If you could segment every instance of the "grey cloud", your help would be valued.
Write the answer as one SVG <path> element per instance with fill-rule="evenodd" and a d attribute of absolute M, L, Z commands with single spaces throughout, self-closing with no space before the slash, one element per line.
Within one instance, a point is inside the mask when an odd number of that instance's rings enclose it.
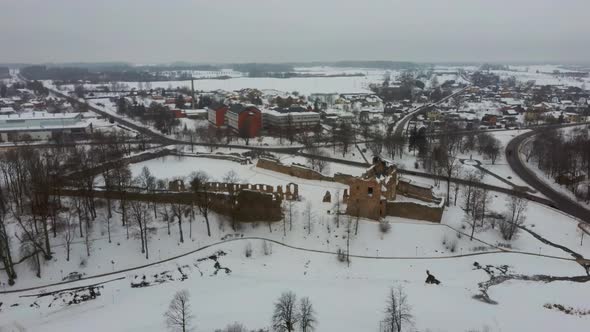
<path fill-rule="evenodd" d="M 195 62 L 295 61 L 362 59 L 425 61 L 580 61 L 590 59 L 590 45 L 588 41 L 590 2 L 586 0 L 405 0 L 167 0 L 0 0 L 0 62 L 129 61 L 139 63 L 167 62 L 179 60 Z"/>

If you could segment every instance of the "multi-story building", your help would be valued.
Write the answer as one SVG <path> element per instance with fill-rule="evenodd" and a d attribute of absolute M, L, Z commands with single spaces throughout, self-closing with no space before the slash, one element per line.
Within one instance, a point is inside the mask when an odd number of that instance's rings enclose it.
<path fill-rule="evenodd" d="M 268 110 L 263 110 L 262 114 L 264 127 L 270 129 L 283 129 L 289 127 L 300 129 L 314 127 L 320 123 L 320 114 L 306 109 L 302 107 L 291 107 L 291 108 Z"/>
<path fill-rule="evenodd" d="M 252 138 L 258 136 L 262 127 L 262 115 L 259 109 L 252 105 L 232 104 L 226 113 L 227 125 L 235 131 L 242 137 L 246 136 Z"/>
<path fill-rule="evenodd" d="M 33 139 L 38 140 L 45 140 L 53 138 L 61 134 L 85 133 L 91 124 L 82 120 L 82 113 L 58 113 L 36 112 L 28 112 L 25 113 L 0 115 L 0 141 L 15 141 L 23 138 L 23 136 L 28 136 Z"/>
<path fill-rule="evenodd" d="M 208 119 L 211 124 L 217 127 L 220 127 L 226 125 L 226 113 L 228 109 L 228 107 L 224 105 L 217 107 L 209 107 L 207 112 L 208 114 Z"/>

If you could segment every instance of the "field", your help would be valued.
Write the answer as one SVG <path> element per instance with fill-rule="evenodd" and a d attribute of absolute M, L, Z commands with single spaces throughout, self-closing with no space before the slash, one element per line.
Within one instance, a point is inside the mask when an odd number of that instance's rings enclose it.
<path fill-rule="evenodd" d="M 327 189 L 334 194 L 345 187 L 339 184 L 296 179 L 289 176 L 227 161 L 188 157 L 182 158 L 166 157 L 131 165 L 134 176 L 146 165 L 159 179 L 186 176 L 195 171 L 205 171 L 219 181 L 228 171 L 235 171 L 244 182 L 278 185 L 297 181 L 303 199 L 293 205 L 294 218 L 292 224 L 248 224 L 235 231 L 217 215 L 212 216 L 212 237 L 207 237 L 202 217 L 196 214 L 189 236 L 185 220 L 185 243 L 178 242 L 178 227 L 174 224 L 168 236 L 166 222 L 159 217 L 153 220 L 149 259 L 139 252 L 139 240 L 132 237 L 127 240 L 117 213 L 112 221 L 113 243 L 106 241 L 103 209 L 92 235 L 92 254 L 87 257 L 82 239 L 73 243 L 71 262 L 65 262 L 64 247 L 55 241 L 55 262 L 43 268 L 43 279 L 35 278 L 25 265 L 18 265 L 19 288 L 45 285 L 59 281 L 63 276 L 75 271 L 89 277 L 105 273 L 110 275 L 59 286 L 45 286 L 40 289 L 2 295 L 0 331 L 77 331 L 82 325 L 93 331 L 163 331 L 164 325 L 163 314 L 174 292 L 186 288 L 191 295 L 195 322 L 199 331 L 213 331 L 237 320 L 252 329 L 269 327 L 273 303 L 283 291 L 292 290 L 300 297 L 309 296 L 318 313 L 319 322 L 318 331 L 378 331 L 388 287 L 399 284 L 405 288 L 415 319 L 415 330 L 462 331 L 488 328 L 492 331 L 551 330 L 555 328 L 571 331 L 582 331 L 590 322 L 588 316 L 569 315 L 543 306 L 549 302 L 588 311 L 586 300 L 590 294 L 585 284 L 569 281 L 544 282 L 518 280 L 523 275 L 577 276 L 586 274 L 569 253 L 541 241 L 524 231 L 507 247 L 497 230 L 486 228 L 477 232 L 471 242 L 461 208 L 452 205 L 445 213 L 441 225 L 390 217 L 391 231 L 385 234 L 380 232 L 378 222 L 360 219 L 357 235 L 351 233 L 350 250 L 352 256 L 350 267 L 336 259 L 335 251 L 346 248 L 346 223 L 356 221 L 342 216 L 337 226 L 333 213 L 334 203 L 322 203 L 321 198 Z M 590 241 L 581 246 L 576 221 L 550 208 L 530 202 L 525 226 L 552 243 L 557 243 L 586 256 L 590 255 Z M 488 304 L 472 298 L 480 293 L 479 283 L 488 280 L 488 274 L 474 265 L 475 261 L 482 266 L 508 266 L 507 274 L 515 278 L 490 288 L 487 295 L 499 304 Z M 99 288 L 101 295 L 95 299 L 68 305 L 71 295 L 66 292 L 44 297 L 19 297 L 113 280 Z M 505 195 L 494 193 L 490 209 L 501 212 L 505 203 Z M 424 284 L 427 269 L 443 283 L 437 286 Z M 312 205 L 313 218 L 311 231 L 307 229 L 306 205 Z M 211 255 L 216 255 L 221 267 L 231 269 L 230 273 L 215 268 Z M 139 288 L 130 287 L 143 279 L 150 285 Z M 300 161 L 283 156 L 283 162 Z M 441 194 L 445 192 L 444 186 L 436 189 Z M 452 304 L 453 310 L 440 310 Z M 362 169 L 348 168 L 351 173 Z M 246 257 L 249 246 L 253 253 Z"/>

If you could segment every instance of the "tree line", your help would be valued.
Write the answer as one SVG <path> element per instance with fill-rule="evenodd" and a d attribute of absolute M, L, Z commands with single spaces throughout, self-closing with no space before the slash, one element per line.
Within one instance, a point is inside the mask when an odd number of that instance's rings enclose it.
<path fill-rule="evenodd" d="M 562 130 L 549 130 L 543 131 L 533 137 L 532 140 L 523 146 L 522 151 L 527 162 L 534 162 L 538 168 L 551 178 L 557 182 L 564 185 L 580 199 L 590 201 L 590 194 L 587 183 L 584 185 L 584 180 L 590 176 L 590 137 L 588 127 L 584 126 L 583 128 L 571 129 L 571 132 L 567 133 Z"/>
<path fill-rule="evenodd" d="M 215 330 L 215 332 L 293 332 L 297 331 L 306 332 L 312 332 L 316 330 L 319 324 L 318 314 L 309 297 L 303 297 L 299 299 L 293 291 L 286 291 L 274 302 L 270 328 L 249 329 L 243 324 L 236 322 L 228 324 L 225 328 Z M 383 314 L 383 318 L 377 322 L 379 332 L 395 332 L 410 331 L 414 324 L 414 318 L 407 294 L 402 286 L 392 286 L 387 293 Z M 186 332 L 196 330 L 196 316 L 193 311 L 190 300 L 190 293 L 186 290 L 181 290 L 174 295 L 164 315 L 166 325 L 171 332 Z"/>

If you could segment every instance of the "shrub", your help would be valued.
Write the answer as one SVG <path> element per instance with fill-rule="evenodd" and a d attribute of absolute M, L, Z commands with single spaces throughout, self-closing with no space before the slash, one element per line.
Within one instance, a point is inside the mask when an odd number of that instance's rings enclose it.
<path fill-rule="evenodd" d="M 449 246 L 449 250 L 453 253 L 456 251 L 457 247 L 457 240 L 454 240 L 450 242 Z"/>
<path fill-rule="evenodd" d="M 253 252 L 252 246 L 250 242 L 249 241 L 246 245 L 245 250 L 245 256 L 248 258 L 252 256 L 252 250 Z"/>
<path fill-rule="evenodd" d="M 381 232 L 385 234 L 390 232 L 391 228 L 391 226 L 388 221 L 382 220 L 381 220 L 379 224 L 379 228 Z"/>
<path fill-rule="evenodd" d="M 345 251 L 339 248 L 337 252 L 337 257 L 338 261 L 342 262 L 346 262 L 346 255 Z"/>
<path fill-rule="evenodd" d="M 272 243 L 268 241 L 263 241 L 262 247 L 263 245 L 263 251 L 264 255 L 268 256 L 272 254 Z"/>
<path fill-rule="evenodd" d="M 237 322 L 230 324 L 223 329 L 217 329 L 216 332 L 248 332 L 247 328 L 242 324 Z"/>
<path fill-rule="evenodd" d="M 476 246 L 471 249 L 471 251 L 476 252 L 482 252 L 487 250 L 487 247 L 485 246 Z"/>

